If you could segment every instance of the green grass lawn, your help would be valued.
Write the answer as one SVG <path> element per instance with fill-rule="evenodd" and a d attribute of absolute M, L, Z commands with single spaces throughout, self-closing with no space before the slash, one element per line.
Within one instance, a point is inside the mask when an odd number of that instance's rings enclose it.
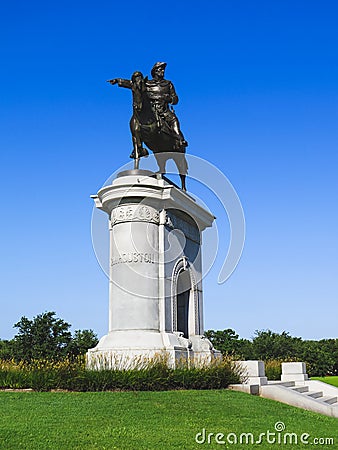
<path fill-rule="evenodd" d="M 196 433 L 202 432 L 203 428 L 209 433 L 223 433 L 226 439 L 229 433 L 239 434 L 252 432 L 256 441 L 260 433 L 275 432 L 275 422 L 283 422 L 287 428 L 280 434 L 283 440 L 284 432 L 297 433 L 299 438 L 302 433 L 309 433 L 309 443 L 315 438 L 334 438 L 335 445 L 319 447 L 338 449 L 338 420 L 265 399 L 238 392 L 221 390 L 217 391 L 125 392 L 72 393 L 58 392 L 0 392 L 0 449 L 30 449 L 34 450 L 63 449 L 97 449 L 177 449 L 216 448 L 248 448 L 273 449 L 281 446 L 289 449 L 308 448 L 312 446 L 303 444 L 282 445 L 265 443 L 252 445 L 218 444 L 199 444 L 195 442 Z"/>
<path fill-rule="evenodd" d="M 327 377 L 311 377 L 312 380 L 318 380 L 332 385 L 336 387 L 338 387 L 338 376 L 331 376 Z"/>

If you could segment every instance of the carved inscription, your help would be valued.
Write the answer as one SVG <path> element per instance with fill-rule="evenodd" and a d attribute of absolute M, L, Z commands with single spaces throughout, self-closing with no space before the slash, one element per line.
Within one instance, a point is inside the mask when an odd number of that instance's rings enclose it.
<path fill-rule="evenodd" d="M 112 257 L 111 260 L 111 266 L 113 266 L 117 264 L 126 263 L 143 263 L 154 264 L 155 262 L 155 255 L 151 253 L 146 253 L 130 252 L 128 253 L 123 253 L 118 256 Z"/>
<path fill-rule="evenodd" d="M 111 226 L 117 223 L 135 221 L 141 221 L 154 223 L 159 225 L 159 212 L 153 208 L 145 205 L 125 205 L 116 207 L 112 212 L 111 217 Z"/>

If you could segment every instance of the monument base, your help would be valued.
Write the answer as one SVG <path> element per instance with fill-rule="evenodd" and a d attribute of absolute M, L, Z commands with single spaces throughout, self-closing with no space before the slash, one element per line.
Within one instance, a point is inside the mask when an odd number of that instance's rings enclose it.
<path fill-rule="evenodd" d="M 109 333 L 100 340 L 98 345 L 87 352 L 87 367 L 94 370 L 140 368 L 150 365 L 157 361 L 165 362 L 169 367 L 203 365 L 208 364 L 220 355 L 203 335 L 202 247 L 202 231 L 211 226 L 215 217 L 192 197 L 158 174 L 140 170 L 131 170 L 119 173 L 111 185 L 104 186 L 93 198 L 97 208 L 108 214 L 108 224 L 110 248 L 109 273 Z"/>
<path fill-rule="evenodd" d="M 210 341 L 203 336 L 192 336 L 188 339 L 184 338 L 182 332 L 167 333 L 127 330 L 129 331 L 115 331 L 103 336 L 98 344 L 95 348 L 89 349 L 86 355 L 86 364 L 88 369 L 95 370 L 126 370 L 135 368 L 140 369 L 145 368 L 157 363 L 163 363 L 172 368 L 183 366 L 188 366 L 186 367 L 209 365 L 213 360 L 221 358 L 220 352 L 214 349 Z"/>

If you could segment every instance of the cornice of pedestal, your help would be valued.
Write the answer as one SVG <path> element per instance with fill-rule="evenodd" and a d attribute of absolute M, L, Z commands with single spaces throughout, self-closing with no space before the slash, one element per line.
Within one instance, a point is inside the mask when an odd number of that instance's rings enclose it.
<path fill-rule="evenodd" d="M 127 175 L 116 178 L 111 185 L 101 188 L 96 195 L 92 195 L 96 207 L 104 211 L 110 215 L 113 209 L 119 206 L 134 203 L 142 202 L 143 205 L 151 206 L 158 211 L 170 209 L 174 209 L 184 212 L 192 217 L 197 223 L 201 231 L 211 226 L 215 218 L 212 214 L 196 202 L 196 200 L 190 195 L 161 178 L 141 175 Z"/>

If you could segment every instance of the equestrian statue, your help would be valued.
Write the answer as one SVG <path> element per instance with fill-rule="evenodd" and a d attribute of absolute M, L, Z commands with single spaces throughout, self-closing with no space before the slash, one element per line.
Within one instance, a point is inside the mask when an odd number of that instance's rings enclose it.
<path fill-rule="evenodd" d="M 141 72 L 137 71 L 133 73 L 131 80 L 119 78 L 115 78 L 107 81 L 112 85 L 116 84 L 120 87 L 131 89 L 133 100 L 133 114 L 130 121 L 130 128 L 132 136 L 133 150 L 130 157 L 134 159 L 134 169 L 138 169 L 140 158 L 148 155 L 148 150 L 142 146 L 144 144 L 154 153 L 159 169 L 159 173 L 165 174 L 166 170 L 166 163 L 168 159 L 173 159 L 177 167 L 181 180 L 182 190 L 186 191 L 186 176 L 188 169 L 185 153 L 188 144 L 181 131 L 179 121 L 172 106 L 178 104 L 178 97 L 172 82 L 163 78 L 167 64 L 163 62 L 156 62 L 151 71 L 152 79 L 143 76 Z"/>

